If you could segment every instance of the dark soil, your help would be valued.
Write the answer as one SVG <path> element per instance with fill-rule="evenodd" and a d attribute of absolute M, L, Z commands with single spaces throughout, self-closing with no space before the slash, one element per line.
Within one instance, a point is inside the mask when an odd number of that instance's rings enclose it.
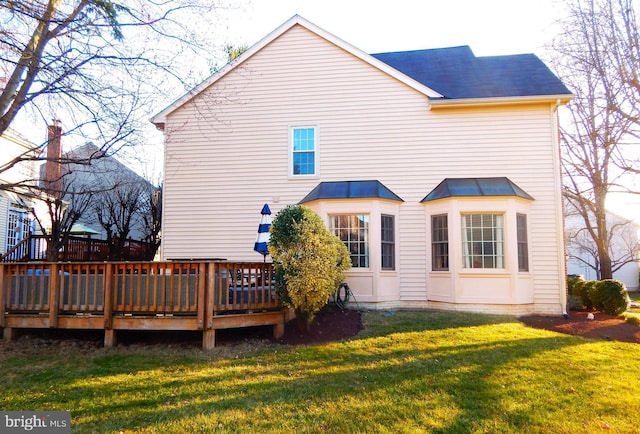
<path fill-rule="evenodd" d="M 331 341 L 338 341 L 347 339 L 356 335 L 362 328 L 361 315 L 358 311 L 347 309 L 343 310 L 330 304 L 318 313 L 307 331 L 305 326 L 296 320 L 289 321 L 285 326 L 285 332 L 283 336 L 277 340 L 279 343 L 291 345 L 298 345 Z"/>
<path fill-rule="evenodd" d="M 333 305 L 328 305 L 319 312 L 308 329 L 294 319 L 285 324 L 285 332 L 276 342 L 285 345 L 301 345 L 332 341 L 341 341 L 355 336 L 362 328 L 361 313 L 355 310 L 341 309 Z M 20 329 L 16 340 L 9 342 L 1 338 L 2 330 L 0 328 L 0 353 L 19 352 L 39 349 L 65 352 L 70 351 L 90 351 L 103 347 L 104 332 L 100 330 Z M 117 331 L 117 347 L 137 347 L 160 346 L 173 349 L 180 348 L 200 348 L 202 344 L 202 333 L 182 331 Z M 246 345 L 251 346 L 274 341 L 272 326 L 216 330 L 216 347 Z"/>
<path fill-rule="evenodd" d="M 587 320 L 587 311 L 571 311 L 570 317 L 533 315 L 521 317 L 520 321 L 527 326 L 591 338 L 625 342 L 640 343 L 640 326 L 626 322 L 623 317 L 608 315 L 595 311 L 593 320 Z M 333 341 L 347 340 L 358 334 L 363 327 L 360 312 L 353 310 L 343 310 L 331 305 L 318 313 L 307 331 L 296 319 L 285 324 L 285 333 L 275 342 L 285 345 L 302 345 Z M 47 349 L 62 351 L 92 351 L 103 346 L 103 331 L 55 330 L 23 330 L 16 341 L 10 342 L 0 339 L 0 351 L 5 352 L 32 349 Z M 152 331 L 128 332 L 120 331 L 118 335 L 118 346 L 128 347 L 157 345 L 169 348 L 200 348 L 202 344 L 202 332 L 164 332 Z M 273 327 L 253 327 L 238 329 L 220 330 L 216 332 L 216 347 L 221 346 L 232 347 L 245 344 L 252 346 L 273 341 L 272 335 Z"/>
<path fill-rule="evenodd" d="M 596 311 L 571 311 L 568 319 L 561 315 L 553 316 L 533 315 L 521 317 L 520 321 L 528 326 L 583 337 L 635 343 L 640 343 L 640 326 L 625 321 L 624 317 L 609 315 Z M 292 321 L 286 325 L 285 334 L 278 342 L 293 345 L 300 345 L 319 342 L 342 340 L 348 339 L 356 335 L 362 328 L 360 313 L 352 310 L 343 310 L 329 307 L 318 314 L 316 319 L 311 326 L 310 333 L 302 332 L 296 325 L 296 320 Z M 586 319 L 589 312 L 595 316 L 593 320 Z"/>
<path fill-rule="evenodd" d="M 635 343 L 640 343 L 640 326 L 626 322 L 624 317 L 609 315 L 596 311 L 570 311 L 570 318 L 566 319 L 562 316 L 548 316 L 534 315 L 521 317 L 520 321 L 529 326 L 583 337 Z M 595 316 L 593 320 L 586 319 L 589 312 Z"/>

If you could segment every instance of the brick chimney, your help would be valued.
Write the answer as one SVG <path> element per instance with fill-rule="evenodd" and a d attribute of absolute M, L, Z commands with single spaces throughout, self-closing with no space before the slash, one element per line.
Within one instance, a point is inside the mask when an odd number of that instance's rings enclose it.
<path fill-rule="evenodd" d="M 47 159 L 45 167 L 45 188 L 52 194 L 57 195 L 62 193 L 62 167 L 60 161 L 62 156 L 61 145 L 62 128 L 61 128 L 59 120 L 54 120 L 52 125 L 47 127 L 48 134 L 47 151 Z"/>

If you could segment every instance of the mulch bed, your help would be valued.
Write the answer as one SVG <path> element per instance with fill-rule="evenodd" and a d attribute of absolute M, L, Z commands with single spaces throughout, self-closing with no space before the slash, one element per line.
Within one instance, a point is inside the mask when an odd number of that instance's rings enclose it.
<path fill-rule="evenodd" d="M 566 319 L 562 316 L 551 316 L 533 315 L 521 317 L 520 321 L 529 326 L 542 329 L 550 330 L 562 333 L 590 338 L 636 343 L 640 343 L 640 326 L 626 322 L 623 317 L 609 315 L 596 311 L 570 311 L 570 319 Z M 593 320 L 586 319 L 589 312 L 595 316 Z"/>
<path fill-rule="evenodd" d="M 323 342 L 344 340 L 354 336 L 363 328 L 361 318 L 360 312 L 354 310 L 346 309 L 342 310 L 334 305 L 328 305 L 319 312 L 310 326 L 308 330 L 296 320 L 289 321 L 285 326 L 285 332 L 283 336 L 277 340 L 279 343 L 291 345 L 299 345 Z"/>
<path fill-rule="evenodd" d="M 626 322 L 623 317 L 609 315 L 599 312 L 571 311 L 568 320 L 560 315 L 534 315 L 524 316 L 518 319 L 527 326 L 590 338 L 636 343 L 640 343 L 640 326 Z M 276 341 L 284 345 L 302 345 L 333 341 L 345 340 L 357 335 L 362 328 L 361 312 L 347 309 L 343 310 L 333 305 L 329 305 L 319 312 L 307 331 L 296 319 L 286 323 L 284 335 Z M 91 351 L 102 347 L 103 333 L 98 331 L 49 330 L 24 330 L 18 340 L 10 343 L 0 338 L 0 351 L 20 350 L 27 348 L 49 348 L 64 351 Z M 133 345 L 158 345 L 168 347 L 181 347 L 200 348 L 202 341 L 201 333 L 195 332 L 131 332 L 119 332 L 118 345 L 128 346 Z M 272 327 L 253 327 L 249 329 L 237 329 L 219 330 L 216 334 L 216 346 L 233 346 L 246 342 L 272 341 Z M 594 320 L 587 319 L 588 313 L 593 313 Z"/>

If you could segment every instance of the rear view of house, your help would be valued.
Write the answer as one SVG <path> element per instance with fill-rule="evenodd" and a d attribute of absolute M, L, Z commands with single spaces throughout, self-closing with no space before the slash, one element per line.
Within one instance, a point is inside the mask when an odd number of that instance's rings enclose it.
<path fill-rule="evenodd" d="M 353 265 L 347 279 L 359 305 L 375 308 L 435 308 L 513 313 L 561 313 L 565 307 L 565 277 L 557 109 L 571 98 L 570 92 L 535 55 L 476 57 L 468 46 L 369 55 L 296 15 L 192 91 L 156 115 L 152 121 L 165 132 L 165 176 L 162 259 L 225 258 L 231 260 L 258 260 L 253 248 L 261 207 L 267 202 L 275 213 L 289 204 L 303 204 L 315 210 L 350 250 Z"/>

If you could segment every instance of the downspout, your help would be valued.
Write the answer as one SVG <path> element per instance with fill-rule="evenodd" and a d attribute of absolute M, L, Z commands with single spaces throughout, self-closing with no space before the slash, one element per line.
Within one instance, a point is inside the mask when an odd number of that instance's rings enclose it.
<path fill-rule="evenodd" d="M 559 220 L 557 226 L 561 228 L 561 238 L 562 242 L 559 251 L 559 257 L 563 258 L 562 265 L 563 274 L 559 278 L 559 287 L 563 289 L 560 295 L 560 302 L 562 313 L 564 316 L 568 315 L 567 308 L 568 292 L 567 281 L 566 277 L 567 273 L 566 236 L 565 231 L 565 217 L 564 196 L 562 192 L 562 178 L 561 159 L 560 134 L 558 109 L 561 105 L 561 100 L 557 99 L 551 111 L 552 115 L 555 114 L 555 126 L 556 132 L 555 143 L 557 148 L 556 150 L 558 158 L 558 176 L 561 184 L 558 201 L 559 200 L 560 209 L 555 218 Z"/>

